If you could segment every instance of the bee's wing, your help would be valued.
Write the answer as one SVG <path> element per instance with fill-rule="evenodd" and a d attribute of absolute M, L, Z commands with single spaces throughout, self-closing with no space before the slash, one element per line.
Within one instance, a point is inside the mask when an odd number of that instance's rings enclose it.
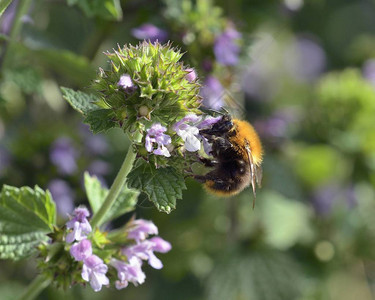
<path fill-rule="evenodd" d="M 261 169 L 255 165 L 253 159 L 250 147 L 248 143 L 247 142 L 245 147 L 249 161 L 250 167 L 250 175 L 252 188 L 254 197 L 253 204 L 253 209 L 255 205 L 256 195 L 256 181 L 258 184 L 258 178 L 257 174 L 259 171 L 257 170 Z"/>
<path fill-rule="evenodd" d="M 263 174 L 262 167 L 260 166 L 255 166 L 255 174 L 256 182 L 259 187 L 261 187 L 261 183 Z"/>

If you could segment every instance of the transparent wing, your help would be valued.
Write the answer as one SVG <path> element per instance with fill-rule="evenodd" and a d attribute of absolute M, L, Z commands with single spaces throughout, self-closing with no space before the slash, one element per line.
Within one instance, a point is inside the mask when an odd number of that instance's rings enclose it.
<path fill-rule="evenodd" d="M 255 165 L 253 159 L 250 147 L 248 143 L 247 143 L 245 147 L 246 147 L 246 150 L 250 166 L 250 172 L 251 184 L 253 192 L 254 197 L 253 204 L 253 210 L 255 206 L 256 194 L 256 185 L 260 186 L 261 185 L 262 173 L 262 168 L 259 166 Z"/>

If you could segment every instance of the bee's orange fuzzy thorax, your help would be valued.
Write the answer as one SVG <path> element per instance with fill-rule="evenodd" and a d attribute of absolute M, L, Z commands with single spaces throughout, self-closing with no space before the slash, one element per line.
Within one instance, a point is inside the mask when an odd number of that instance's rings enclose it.
<path fill-rule="evenodd" d="M 238 149 L 238 151 L 246 151 L 245 145 L 246 141 L 249 143 L 253 160 L 255 165 L 260 165 L 262 161 L 263 153 L 261 142 L 257 133 L 251 124 L 245 121 L 234 119 L 233 121 L 234 127 L 237 132 L 234 136 L 229 139 L 233 145 L 239 145 L 243 149 Z M 242 154 L 245 156 L 245 153 Z"/>

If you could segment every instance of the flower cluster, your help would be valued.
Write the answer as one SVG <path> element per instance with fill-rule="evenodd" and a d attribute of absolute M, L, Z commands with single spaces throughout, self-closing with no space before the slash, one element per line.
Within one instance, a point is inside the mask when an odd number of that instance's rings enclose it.
<path fill-rule="evenodd" d="M 115 259 L 113 258 L 110 263 L 117 271 L 118 279 L 116 282 L 116 288 L 121 289 L 127 287 L 129 282 L 133 283 L 136 286 L 143 283 L 146 277 L 141 268 L 142 266 L 143 260 L 147 260 L 150 266 L 156 269 L 161 269 L 163 266 L 162 262 L 155 256 L 154 252 L 158 252 L 165 253 L 171 250 L 171 244 L 159 237 L 155 237 L 147 239 L 148 235 L 153 234 L 158 234 L 158 228 L 150 221 L 140 219 L 132 221 L 128 224 L 127 235 L 128 233 L 128 238 L 134 240 L 135 244 L 122 248 L 121 253 L 126 257 L 126 261 Z"/>
<path fill-rule="evenodd" d="M 204 150 L 208 155 L 210 151 L 210 146 L 208 142 L 199 132 L 199 130 L 210 126 L 220 120 L 221 116 L 215 118 L 213 117 L 208 117 L 204 119 L 201 117 L 194 114 L 188 114 L 172 126 L 173 132 L 183 141 L 183 145 L 188 152 L 195 152 L 201 150 L 201 142 L 203 142 Z M 147 151 L 157 155 L 168 157 L 172 156 L 168 150 L 168 146 L 170 149 L 172 140 L 170 135 L 164 134 L 168 129 L 158 123 L 154 123 L 147 131 L 145 139 L 145 147 Z M 155 144 L 158 146 L 155 150 L 153 146 Z"/>
<path fill-rule="evenodd" d="M 70 254 L 75 261 L 83 263 L 81 272 L 81 276 L 84 281 L 89 282 L 94 291 L 100 291 L 103 285 L 109 285 L 110 280 L 106 275 L 108 271 L 108 266 L 114 267 L 117 271 L 117 278 L 115 285 L 117 289 L 122 289 L 128 286 L 129 281 L 137 286 L 138 285 L 144 283 L 146 276 L 142 269 L 143 260 L 147 260 L 150 266 L 156 269 L 161 269 L 163 266 L 162 262 L 155 256 L 154 252 L 166 253 L 172 248 L 170 243 L 157 236 L 148 239 L 149 235 L 154 235 L 158 234 L 158 228 L 150 221 L 140 219 L 131 221 L 125 226 L 126 236 L 126 241 L 121 242 L 127 245 L 117 250 L 112 251 L 112 255 L 107 259 L 108 265 L 98 256 L 93 253 L 93 246 L 87 235 L 91 232 L 91 227 L 87 219 L 89 213 L 87 209 L 83 207 L 76 208 L 70 221 L 67 222 L 66 227 L 72 231 L 67 234 L 66 239 L 66 243 L 73 243 L 70 248 Z"/>
<path fill-rule="evenodd" d="M 95 103 L 99 109 L 105 108 L 115 125 L 129 131 L 137 130 L 143 126 L 148 126 L 150 119 L 157 120 L 162 124 L 174 123 L 178 119 L 190 112 L 198 113 L 201 100 L 199 93 L 199 84 L 195 71 L 185 66 L 180 61 L 183 54 L 178 50 L 173 48 L 168 44 L 162 45 L 158 42 L 148 42 L 144 41 L 135 47 L 130 45 L 106 53 L 111 62 L 111 69 L 107 71 L 100 69 L 98 78 L 94 82 L 92 86 L 99 94 L 99 100 Z M 155 38 L 157 35 L 156 29 L 147 25 L 132 32 L 139 37 L 144 37 L 141 33 L 145 31 L 151 39 L 150 31 L 155 31 Z"/>
<path fill-rule="evenodd" d="M 109 285 L 109 278 L 105 275 L 108 270 L 108 266 L 104 264 L 102 259 L 92 253 L 92 246 L 91 241 L 87 239 L 87 235 L 92 231 L 91 227 L 87 219 L 89 213 L 87 209 L 83 207 L 79 207 L 74 210 L 73 217 L 66 225 L 67 229 L 72 229 L 72 232 L 68 233 L 66 237 L 66 242 L 69 243 L 76 241 L 70 248 L 70 253 L 76 261 L 82 261 L 83 265 L 81 275 L 83 280 L 89 282 L 94 291 L 100 291 L 103 285 Z"/>

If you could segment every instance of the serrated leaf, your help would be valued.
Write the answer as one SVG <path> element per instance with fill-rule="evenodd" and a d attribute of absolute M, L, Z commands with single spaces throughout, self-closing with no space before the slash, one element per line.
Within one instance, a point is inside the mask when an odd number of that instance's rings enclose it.
<path fill-rule="evenodd" d="M 84 118 L 84 123 L 89 124 L 90 127 L 93 133 L 98 133 L 104 131 L 106 131 L 116 126 L 116 122 L 114 121 L 113 120 L 112 111 L 108 109 L 98 109 L 100 110 L 96 110 L 90 111 L 88 112 L 85 119 Z"/>
<path fill-rule="evenodd" d="M 75 91 L 69 88 L 63 87 L 61 87 L 61 92 L 62 90 L 63 97 L 73 108 L 79 112 L 84 115 L 88 114 L 91 111 L 93 111 L 98 109 L 97 105 L 94 104 L 98 99 L 95 95 L 89 94 L 79 91 Z"/>
<path fill-rule="evenodd" d="M 163 212 L 170 213 L 172 209 L 176 209 L 176 199 L 182 199 L 182 190 L 186 188 L 183 175 L 178 173 L 174 168 L 170 167 L 157 169 L 152 165 L 146 162 L 141 162 L 133 168 L 133 170 L 129 173 L 127 182 L 129 187 L 140 190 L 148 195 L 150 201 L 152 201 L 158 210 Z"/>
<path fill-rule="evenodd" d="M 15 68 L 7 70 L 4 73 L 6 80 L 14 82 L 23 92 L 27 94 L 36 93 L 41 93 L 41 77 L 39 73 L 33 68 L 27 67 L 23 67 Z"/>
<path fill-rule="evenodd" d="M 4 185 L 0 195 L 0 258 L 5 259 L 10 258 L 15 260 L 26 256 L 32 253 L 36 250 L 35 246 L 48 239 L 46 234 L 51 232 L 56 222 L 56 211 L 55 204 L 49 191 L 45 192 L 37 186 L 33 189 L 26 187 L 18 188 Z"/>
<path fill-rule="evenodd" d="M 117 199 L 110 209 L 100 225 L 104 223 L 114 219 L 130 211 L 134 210 L 138 198 L 139 192 L 135 190 L 130 189 L 126 187 L 123 187 Z M 85 180 L 85 187 L 88 199 L 93 212 L 96 213 L 100 208 L 109 192 L 108 189 L 104 188 L 96 176 L 90 176 L 88 172 L 85 172 L 84 178 Z"/>

